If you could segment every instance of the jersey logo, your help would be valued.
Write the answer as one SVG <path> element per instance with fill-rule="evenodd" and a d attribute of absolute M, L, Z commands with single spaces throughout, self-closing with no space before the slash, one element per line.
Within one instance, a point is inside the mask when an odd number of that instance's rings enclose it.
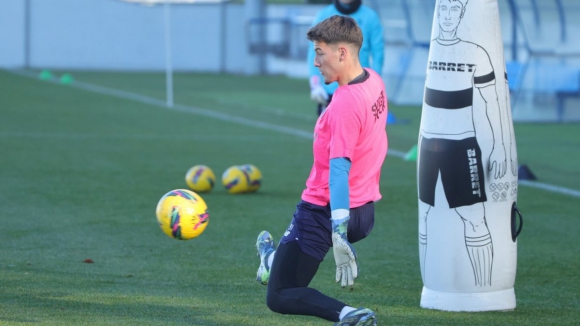
<path fill-rule="evenodd" d="M 372 109 L 373 114 L 375 118 L 375 122 L 379 119 L 380 115 L 385 111 L 385 100 L 384 91 L 381 91 L 380 95 L 376 102 L 373 104 Z"/>
<path fill-rule="evenodd" d="M 468 149 L 467 151 L 467 155 L 469 163 L 470 175 L 471 173 L 472 191 L 473 195 L 478 195 L 476 196 L 481 197 L 480 180 L 479 180 L 477 164 L 477 154 L 475 150 L 476 149 Z"/>
<path fill-rule="evenodd" d="M 429 61 L 428 70 L 439 70 L 446 71 L 469 72 L 473 72 L 476 66 L 475 64 L 463 63 L 440 62 L 434 61 Z"/>

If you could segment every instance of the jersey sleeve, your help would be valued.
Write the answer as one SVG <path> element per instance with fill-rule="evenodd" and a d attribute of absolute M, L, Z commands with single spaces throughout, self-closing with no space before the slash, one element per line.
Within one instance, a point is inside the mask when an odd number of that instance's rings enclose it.
<path fill-rule="evenodd" d="M 480 88 L 495 84 L 495 74 L 491 62 L 490 58 L 488 54 L 484 49 L 477 45 L 476 52 L 477 50 L 476 56 L 478 59 L 476 68 L 474 76 L 474 86 Z"/>

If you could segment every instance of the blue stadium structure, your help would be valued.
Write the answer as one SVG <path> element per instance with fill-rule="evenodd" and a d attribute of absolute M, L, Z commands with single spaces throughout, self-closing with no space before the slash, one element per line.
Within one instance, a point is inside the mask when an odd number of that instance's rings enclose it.
<path fill-rule="evenodd" d="M 508 75 L 514 121 L 555 122 L 580 121 L 580 44 L 575 37 L 580 31 L 580 2 L 576 0 L 508 0 L 499 2 L 502 25 L 507 75 Z M 384 1 L 374 0 L 369 2 L 380 14 L 384 24 L 387 50 L 383 76 L 390 91 L 390 100 L 399 104 L 418 104 L 421 100 L 428 52 L 433 11 L 437 0 L 398 0 Z"/>

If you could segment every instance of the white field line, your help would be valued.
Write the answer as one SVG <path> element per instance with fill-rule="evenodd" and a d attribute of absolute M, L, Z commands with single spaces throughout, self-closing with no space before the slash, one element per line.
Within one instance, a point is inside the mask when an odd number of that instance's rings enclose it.
<path fill-rule="evenodd" d="M 226 106 L 239 108 L 247 110 L 256 111 L 270 115 L 281 117 L 288 117 L 305 121 L 310 122 L 315 122 L 317 118 L 314 114 L 309 115 L 305 114 L 297 113 L 291 113 L 281 109 L 269 107 L 259 106 L 254 106 L 247 103 L 242 102 L 238 102 L 231 100 L 217 99 L 216 102 Z"/>
<path fill-rule="evenodd" d="M 525 180 L 519 180 L 518 183 L 519 185 L 523 185 L 548 191 L 567 195 L 575 197 L 580 197 L 580 191 L 568 188 L 552 185 L 535 181 Z"/>
<path fill-rule="evenodd" d="M 168 107 L 164 101 L 141 95 L 129 92 L 96 85 L 75 81 L 67 86 L 99 94 L 106 95 L 151 105 L 170 110 L 199 115 L 208 117 L 220 120 L 282 133 L 297 136 L 308 140 L 312 140 L 313 136 L 311 132 L 275 124 L 260 121 L 252 120 L 223 113 L 195 107 L 177 104 L 172 107 Z M 527 180 L 519 180 L 518 184 L 575 197 L 580 197 L 580 191 L 573 189 Z M 37 79 L 37 75 L 33 72 L 21 70 L 5 70 L 11 73 L 35 79 Z M 400 158 L 404 158 L 406 153 L 402 151 L 393 149 L 388 149 L 388 155 Z M 48 81 L 59 85 L 59 79 L 53 78 Z"/>

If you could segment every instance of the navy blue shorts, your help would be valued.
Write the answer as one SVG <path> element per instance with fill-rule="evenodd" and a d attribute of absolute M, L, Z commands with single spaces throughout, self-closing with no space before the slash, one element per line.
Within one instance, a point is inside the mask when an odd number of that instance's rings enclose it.
<path fill-rule="evenodd" d="M 332 245 L 331 214 L 330 205 L 324 206 L 315 205 L 305 201 L 301 201 L 297 206 L 292 221 L 280 241 L 283 244 L 293 241 L 297 241 L 300 247 L 303 252 L 314 257 L 320 261 L 322 261 Z M 347 234 L 348 239 L 350 243 L 354 243 L 367 237 L 370 233 L 374 225 L 374 203 L 370 202 L 359 207 L 350 209 L 350 217 Z"/>

